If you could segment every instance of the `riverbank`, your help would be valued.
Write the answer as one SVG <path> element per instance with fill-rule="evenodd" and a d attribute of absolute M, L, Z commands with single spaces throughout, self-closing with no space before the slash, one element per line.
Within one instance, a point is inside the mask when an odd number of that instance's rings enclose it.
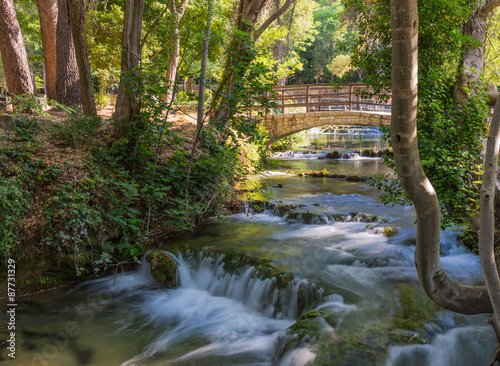
<path fill-rule="evenodd" d="M 28 116 L 0 115 L 0 126 L 0 252 L 5 260 L 0 265 L 0 282 L 7 277 L 6 259 L 16 260 L 16 284 L 19 294 L 27 294 L 67 285 L 84 278 L 133 268 L 143 252 L 157 246 L 159 242 L 197 226 L 205 217 L 223 215 L 232 211 L 237 202 L 231 195 L 231 181 L 240 161 L 237 155 L 225 151 L 213 155 L 210 137 L 206 135 L 201 147 L 194 150 L 198 159 L 193 162 L 188 200 L 185 195 L 186 172 L 196 128 L 195 122 L 188 114 L 171 115 L 167 122 L 168 131 L 160 146 L 155 141 L 154 134 L 148 137 L 151 141 L 131 148 L 126 141 L 113 139 L 112 115 L 113 109 L 108 107 L 100 111 L 97 118 L 51 110 L 46 116 Z M 7 296 L 2 288 L 0 298 Z M 203 191 L 206 187 L 210 197 Z"/>

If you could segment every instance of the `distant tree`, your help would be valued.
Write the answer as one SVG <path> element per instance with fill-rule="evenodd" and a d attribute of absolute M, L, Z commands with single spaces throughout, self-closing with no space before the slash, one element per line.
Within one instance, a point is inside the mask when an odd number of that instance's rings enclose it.
<path fill-rule="evenodd" d="M 259 23 L 259 19 L 263 12 L 270 3 L 270 0 L 240 0 L 238 5 L 233 35 L 231 41 L 228 46 L 223 75 L 218 87 L 214 95 L 212 106 L 212 115 L 209 122 L 220 130 L 220 143 L 224 144 L 228 136 L 231 117 L 235 114 L 238 100 L 246 88 L 245 81 L 245 77 L 255 56 L 254 47 L 255 43 L 265 30 L 294 3 L 295 0 L 286 0 L 284 4 L 277 10 L 271 13 L 263 22 Z"/>
<path fill-rule="evenodd" d="M 138 67 L 141 56 L 141 35 L 144 4 L 144 0 L 127 0 L 123 27 L 122 48 L 121 75 L 116 104 L 115 115 L 115 139 L 125 138 L 132 130 L 137 122 L 140 109 L 137 93 L 133 91 L 137 90 L 138 77 L 135 73 Z"/>
<path fill-rule="evenodd" d="M 170 41 L 170 49 L 166 80 L 168 84 L 166 99 L 167 103 L 171 102 L 174 94 L 173 92 L 179 66 L 180 56 L 180 38 L 179 29 L 181 21 L 184 15 L 189 2 L 189 0 L 181 0 L 178 4 L 176 0 L 170 0 L 170 10 L 173 17 L 171 22 Z"/>
<path fill-rule="evenodd" d="M 44 79 L 46 88 L 45 92 L 48 99 L 56 99 L 56 80 L 57 62 L 56 56 L 57 52 L 56 43 L 57 13 L 58 14 L 57 0 L 37 0 L 37 5 L 40 21 L 41 38 L 42 42 L 45 71 L 45 77 Z"/>
<path fill-rule="evenodd" d="M 19 95 L 27 93 L 34 93 L 34 87 L 29 69 L 28 62 L 20 27 L 18 22 L 15 8 L 12 0 L 0 0 L 0 52 L 2 56 L 3 67 L 9 93 L 15 95 Z"/>
<path fill-rule="evenodd" d="M 72 36 L 80 79 L 80 84 L 83 106 L 83 110 L 86 115 L 92 115 L 96 113 L 95 103 L 92 83 L 91 74 L 85 36 L 85 13 L 86 15 L 85 2 L 82 0 L 68 0 Z"/>
<path fill-rule="evenodd" d="M 69 17 L 69 13 L 67 0 L 59 0 L 58 14 L 56 34 L 56 56 L 57 60 L 56 89 L 56 101 L 67 106 L 82 105 L 82 97 L 80 89 L 79 73 L 74 48 Z"/>

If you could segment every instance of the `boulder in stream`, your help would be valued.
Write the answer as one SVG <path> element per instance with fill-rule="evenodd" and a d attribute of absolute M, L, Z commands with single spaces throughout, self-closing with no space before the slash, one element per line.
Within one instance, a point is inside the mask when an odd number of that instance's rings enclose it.
<path fill-rule="evenodd" d="M 158 283 L 164 287 L 168 288 L 172 288 L 177 286 L 177 266 L 174 260 L 166 253 L 162 251 L 158 250 L 151 250 L 146 256 L 146 260 L 150 265 L 150 271 L 151 275 Z"/>

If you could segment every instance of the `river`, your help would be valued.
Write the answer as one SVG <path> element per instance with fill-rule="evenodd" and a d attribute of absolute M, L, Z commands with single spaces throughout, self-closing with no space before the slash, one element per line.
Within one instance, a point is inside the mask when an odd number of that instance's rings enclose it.
<path fill-rule="evenodd" d="M 174 240 L 163 248 L 166 252 L 173 246 L 186 248 L 183 254 L 177 254 L 179 288 L 162 290 L 151 278 L 148 265 L 140 265 L 136 271 L 97 279 L 82 283 L 70 290 L 51 292 L 20 299 L 17 310 L 17 351 L 15 360 L 8 359 L 5 353 L 0 353 L 0 365 L 49 365 L 53 366 L 106 365 L 202 365 L 212 366 L 235 365 L 388 365 L 440 365 L 485 365 L 490 362 L 496 347 L 495 335 L 485 315 L 465 316 L 446 311 L 433 304 L 420 288 L 413 262 L 415 235 L 415 216 L 412 207 L 386 207 L 379 202 L 379 191 L 362 182 L 352 182 L 341 179 L 302 177 L 295 173 L 323 169 L 334 173 L 370 176 L 378 172 L 390 172 L 378 157 L 334 160 L 323 159 L 325 148 L 314 154 L 297 151 L 280 155 L 272 161 L 274 168 L 257 177 L 253 177 L 244 188 L 269 187 L 265 190 L 241 193 L 246 197 L 275 203 L 266 210 L 250 212 L 252 205 L 247 205 L 247 212 L 206 223 L 196 232 Z M 444 231 L 442 235 L 442 264 L 450 276 L 464 283 L 475 284 L 483 282 L 478 257 L 468 252 L 457 240 L 458 231 Z M 341 150 L 325 132 L 315 131 L 306 143 Z M 384 147 L 380 140 L 363 146 L 364 140 L 356 135 L 343 148 L 352 148 L 357 141 L 364 148 Z M 390 227 L 392 236 L 383 235 L 385 229 Z"/>

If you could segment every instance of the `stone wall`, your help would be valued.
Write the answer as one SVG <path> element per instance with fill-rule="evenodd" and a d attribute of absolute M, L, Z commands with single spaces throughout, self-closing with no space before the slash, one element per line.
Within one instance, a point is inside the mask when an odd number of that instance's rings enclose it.
<path fill-rule="evenodd" d="M 270 115 L 266 116 L 263 120 L 264 126 L 269 132 L 269 144 L 287 136 L 305 130 L 326 125 L 345 125 L 368 126 L 386 126 L 390 125 L 391 114 L 386 112 L 345 111 L 327 111 L 325 112 L 301 113 L 296 114 Z"/>

